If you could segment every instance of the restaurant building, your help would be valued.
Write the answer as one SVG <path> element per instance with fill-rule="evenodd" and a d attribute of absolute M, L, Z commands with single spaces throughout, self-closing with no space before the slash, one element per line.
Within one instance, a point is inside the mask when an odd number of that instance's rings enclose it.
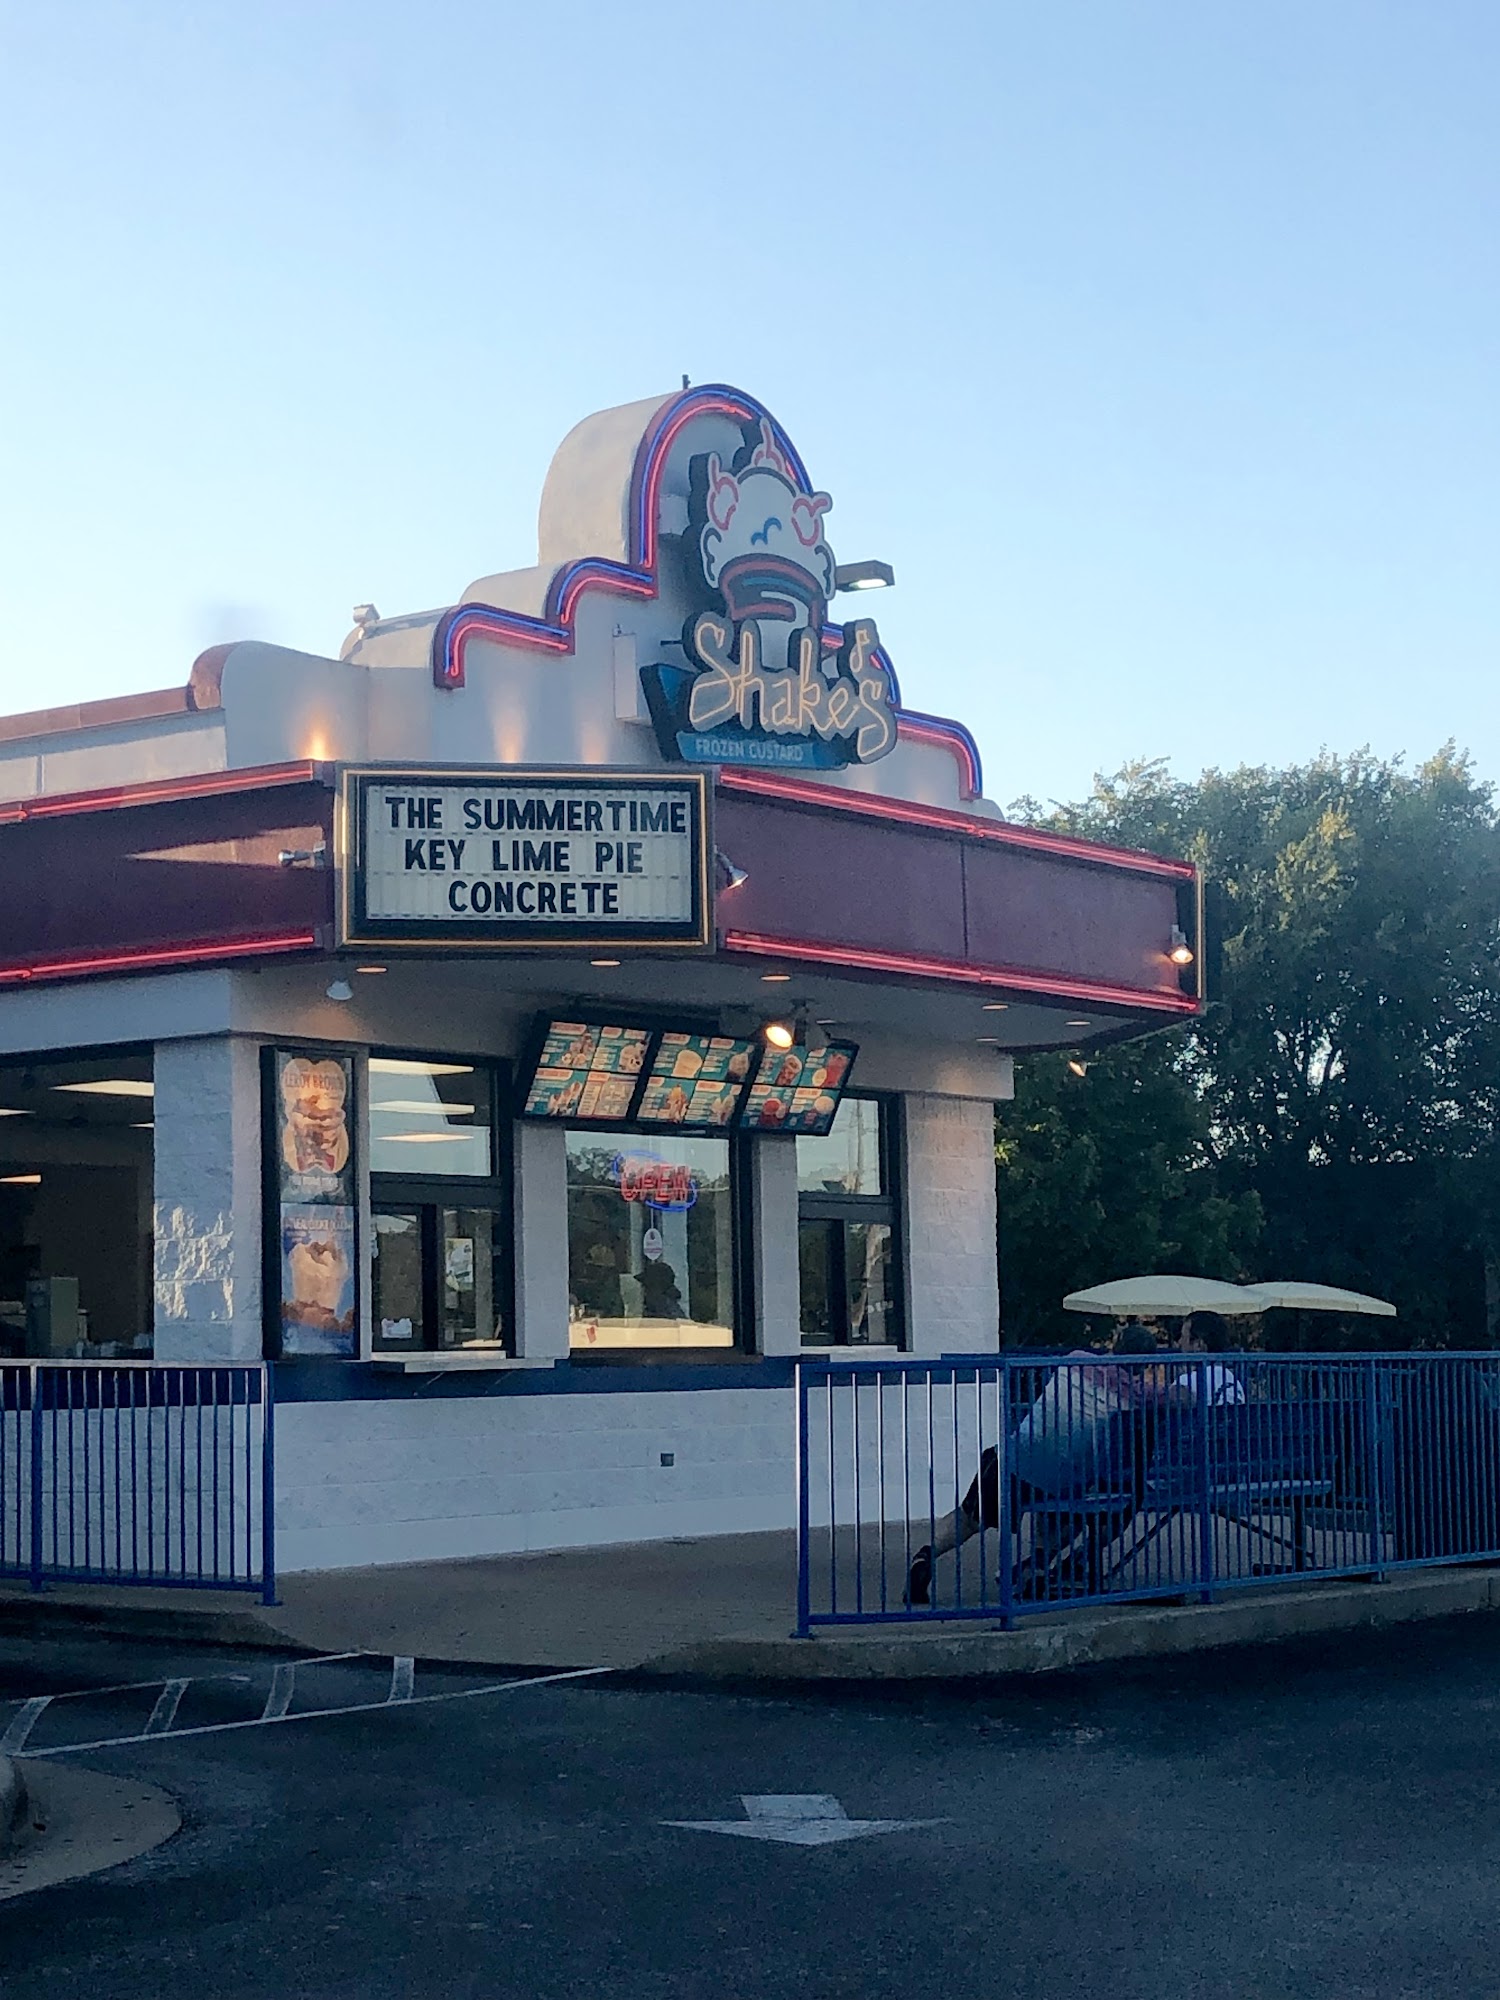
<path fill-rule="evenodd" d="M 543 488 L 535 566 L 479 578 L 449 608 L 389 618 L 364 605 L 336 659 L 249 641 L 205 652 L 182 687 L 0 719 L 0 1352 L 191 1362 L 271 1358 L 278 1406 L 277 1531 L 283 1570 L 788 1525 L 792 1517 L 791 1382 L 799 1353 L 988 1352 L 999 1344 L 993 1120 L 1018 1053 L 1094 1046 L 1193 1016 L 1198 885 L 1191 866 L 1009 825 L 982 795 L 979 752 L 965 727 L 910 706 L 866 607 L 881 564 L 838 565 L 829 538 L 831 509 L 777 418 L 740 390 L 703 386 L 591 416 L 562 441 Z"/>

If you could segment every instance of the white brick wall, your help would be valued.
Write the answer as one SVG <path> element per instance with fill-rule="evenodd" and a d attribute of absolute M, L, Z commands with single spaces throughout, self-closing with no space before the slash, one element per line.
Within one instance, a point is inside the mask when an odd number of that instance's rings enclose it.
<path fill-rule="evenodd" d="M 999 1334 L 994 1147 L 994 1105 L 988 1101 L 915 1094 L 906 1097 L 906 1179 L 911 1310 L 910 1347 L 919 1354 L 989 1351 L 998 1347 Z"/>
<path fill-rule="evenodd" d="M 277 1412 L 277 1566 L 287 1572 L 792 1526 L 794 1518 L 793 1406 L 790 1389 L 730 1389 L 647 1392 L 603 1392 L 281 1404 Z"/>
<path fill-rule="evenodd" d="M 154 1062 L 154 1349 L 157 1360 L 258 1360 L 262 1352 L 259 1050 L 251 1043 L 223 1037 L 157 1043 Z"/>

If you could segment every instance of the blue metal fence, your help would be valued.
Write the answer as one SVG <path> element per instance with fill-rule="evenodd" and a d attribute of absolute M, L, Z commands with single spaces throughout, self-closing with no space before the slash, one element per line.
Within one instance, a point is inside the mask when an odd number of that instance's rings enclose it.
<path fill-rule="evenodd" d="M 820 1625 L 975 1618 L 1001 1621 L 1069 1606 L 1170 1598 L 1209 1600 L 1221 1592 L 1308 1577 L 1382 1576 L 1394 1568 L 1500 1559 L 1500 1354 L 1372 1355 L 965 1359 L 801 1362 L 798 1372 L 798 1634 Z"/>
<path fill-rule="evenodd" d="M 61 1581 L 252 1591 L 274 1603 L 274 1412 L 270 1373 L 264 1365 L 195 1365 L 25 1361 L 0 1363 L 0 1578 L 24 1578 L 34 1590 Z"/>

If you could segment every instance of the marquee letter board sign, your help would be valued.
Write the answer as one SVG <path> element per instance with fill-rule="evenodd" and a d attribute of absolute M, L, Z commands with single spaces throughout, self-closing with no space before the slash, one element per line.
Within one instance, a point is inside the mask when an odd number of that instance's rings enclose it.
<path fill-rule="evenodd" d="M 511 771 L 366 767 L 343 772 L 340 821 L 340 943 L 345 946 L 543 949 L 633 948 L 705 952 L 713 948 L 707 773 Z"/>

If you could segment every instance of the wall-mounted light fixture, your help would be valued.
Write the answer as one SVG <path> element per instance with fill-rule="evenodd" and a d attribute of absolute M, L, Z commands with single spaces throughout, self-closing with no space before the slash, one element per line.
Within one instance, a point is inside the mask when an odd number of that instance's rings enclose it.
<path fill-rule="evenodd" d="M 1195 955 L 1186 935 L 1180 926 L 1174 923 L 1172 927 L 1169 954 L 1170 961 L 1179 966 L 1184 967 L 1193 964 Z"/>
<path fill-rule="evenodd" d="M 836 565 L 834 581 L 835 593 L 891 587 L 894 583 L 894 571 L 891 564 L 878 560 Z"/>
<path fill-rule="evenodd" d="M 780 1050 L 789 1050 L 794 1046 L 796 1039 L 796 1028 L 794 1023 L 782 1020 L 774 1020 L 764 1024 L 761 1031 L 762 1037 L 768 1046 Z"/>
<path fill-rule="evenodd" d="M 737 889 L 749 879 L 748 873 L 739 867 L 721 850 L 715 847 L 715 861 L 721 876 L 723 890 L 730 891 Z"/>
<path fill-rule="evenodd" d="M 314 846 L 306 849 L 285 849 L 280 851 L 278 857 L 279 865 L 285 868 L 300 866 L 320 868 L 326 865 L 327 857 L 326 843 L 320 842 Z"/>

